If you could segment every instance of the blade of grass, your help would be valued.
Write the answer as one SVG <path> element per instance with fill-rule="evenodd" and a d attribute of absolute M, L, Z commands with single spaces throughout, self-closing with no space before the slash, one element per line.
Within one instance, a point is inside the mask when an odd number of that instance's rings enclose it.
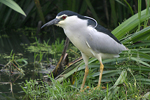
<path fill-rule="evenodd" d="M 121 42 L 123 43 L 132 41 L 134 43 L 138 41 L 146 39 L 149 35 L 150 31 L 150 26 L 149 26 L 145 28 L 140 31 L 136 32 L 126 39 Z"/>
<path fill-rule="evenodd" d="M 126 7 L 126 5 L 122 2 L 120 0 L 116 0 L 117 2 Z"/>
<path fill-rule="evenodd" d="M 116 17 L 117 13 L 116 15 L 115 5 L 115 1 L 114 0 L 110 0 L 111 10 L 111 21 L 114 21 L 112 22 L 116 28 L 117 25 L 117 15 Z"/>
<path fill-rule="evenodd" d="M 147 5 L 146 10 L 146 16 L 150 15 L 149 14 L 149 0 L 145 0 L 146 2 L 146 7 Z M 144 23 L 144 29 L 147 25 L 148 21 L 148 18 Z"/>
<path fill-rule="evenodd" d="M 132 15 L 134 15 L 132 8 L 129 3 L 125 0 L 124 1 L 128 6 L 130 10 Z"/>
<path fill-rule="evenodd" d="M 140 26 L 141 20 L 140 22 L 141 16 L 141 0 L 138 0 L 138 18 L 139 20 L 138 31 L 140 30 Z"/>
<path fill-rule="evenodd" d="M 130 59 L 140 63 L 146 66 L 150 67 L 150 65 L 148 63 L 144 62 L 141 60 L 134 57 L 130 57 Z"/>
<path fill-rule="evenodd" d="M 36 6 L 39 16 L 43 23 L 45 23 L 45 20 L 41 7 L 39 0 L 34 0 Z"/>

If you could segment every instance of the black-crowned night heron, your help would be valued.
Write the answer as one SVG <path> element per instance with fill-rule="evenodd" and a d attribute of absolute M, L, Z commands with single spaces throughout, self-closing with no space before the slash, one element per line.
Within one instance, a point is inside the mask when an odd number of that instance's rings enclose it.
<path fill-rule="evenodd" d="M 81 91 L 84 87 L 85 82 L 89 71 L 88 66 L 88 61 L 89 57 L 94 57 L 98 59 L 100 63 L 100 72 L 98 84 L 98 88 L 100 87 L 102 76 L 104 66 L 102 62 L 102 59 L 117 57 L 119 57 L 119 53 L 124 50 L 127 50 L 125 46 L 119 42 L 115 36 L 109 31 L 100 25 L 98 25 L 97 21 L 94 19 L 90 17 L 80 15 L 80 14 L 70 11 L 66 10 L 68 11 L 63 11 L 57 14 L 56 18 L 43 25 L 41 28 L 45 27 L 46 26 L 53 25 L 53 24 L 55 25 L 63 28 L 66 35 L 70 40 L 81 52 L 83 59 L 85 63 L 85 73 L 81 87 Z"/>

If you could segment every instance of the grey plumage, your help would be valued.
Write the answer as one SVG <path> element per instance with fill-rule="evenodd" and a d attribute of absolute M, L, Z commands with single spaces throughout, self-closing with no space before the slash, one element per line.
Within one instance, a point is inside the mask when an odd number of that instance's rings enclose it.
<path fill-rule="evenodd" d="M 101 32 L 94 30 L 93 31 L 91 30 L 92 31 L 87 34 L 90 36 L 87 36 L 87 41 L 92 49 L 96 52 L 99 53 L 115 54 L 119 54 L 121 51 L 126 50 L 126 47 L 120 43 L 119 43 L 107 34 L 105 34 L 102 32 Z"/>

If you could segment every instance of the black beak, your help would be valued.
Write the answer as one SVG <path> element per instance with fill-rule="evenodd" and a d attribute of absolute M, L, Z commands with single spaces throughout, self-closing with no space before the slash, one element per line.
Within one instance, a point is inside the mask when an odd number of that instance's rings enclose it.
<path fill-rule="evenodd" d="M 46 26 L 48 26 L 58 24 L 58 22 L 61 20 L 56 18 L 48 22 L 41 27 L 41 29 Z"/>

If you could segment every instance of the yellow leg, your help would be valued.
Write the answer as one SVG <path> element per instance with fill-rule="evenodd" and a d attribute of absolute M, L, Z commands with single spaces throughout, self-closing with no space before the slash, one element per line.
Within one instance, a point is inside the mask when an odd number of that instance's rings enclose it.
<path fill-rule="evenodd" d="M 85 71 L 84 77 L 82 83 L 81 88 L 81 92 L 83 90 L 87 76 L 89 71 L 88 66 L 86 66 Z"/>
<path fill-rule="evenodd" d="M 98 84 L 97 88 L 99 88 L 101 84 L 102 75 L 104 66 L 102 62 L 100 62 L 100 72 Z"/>

